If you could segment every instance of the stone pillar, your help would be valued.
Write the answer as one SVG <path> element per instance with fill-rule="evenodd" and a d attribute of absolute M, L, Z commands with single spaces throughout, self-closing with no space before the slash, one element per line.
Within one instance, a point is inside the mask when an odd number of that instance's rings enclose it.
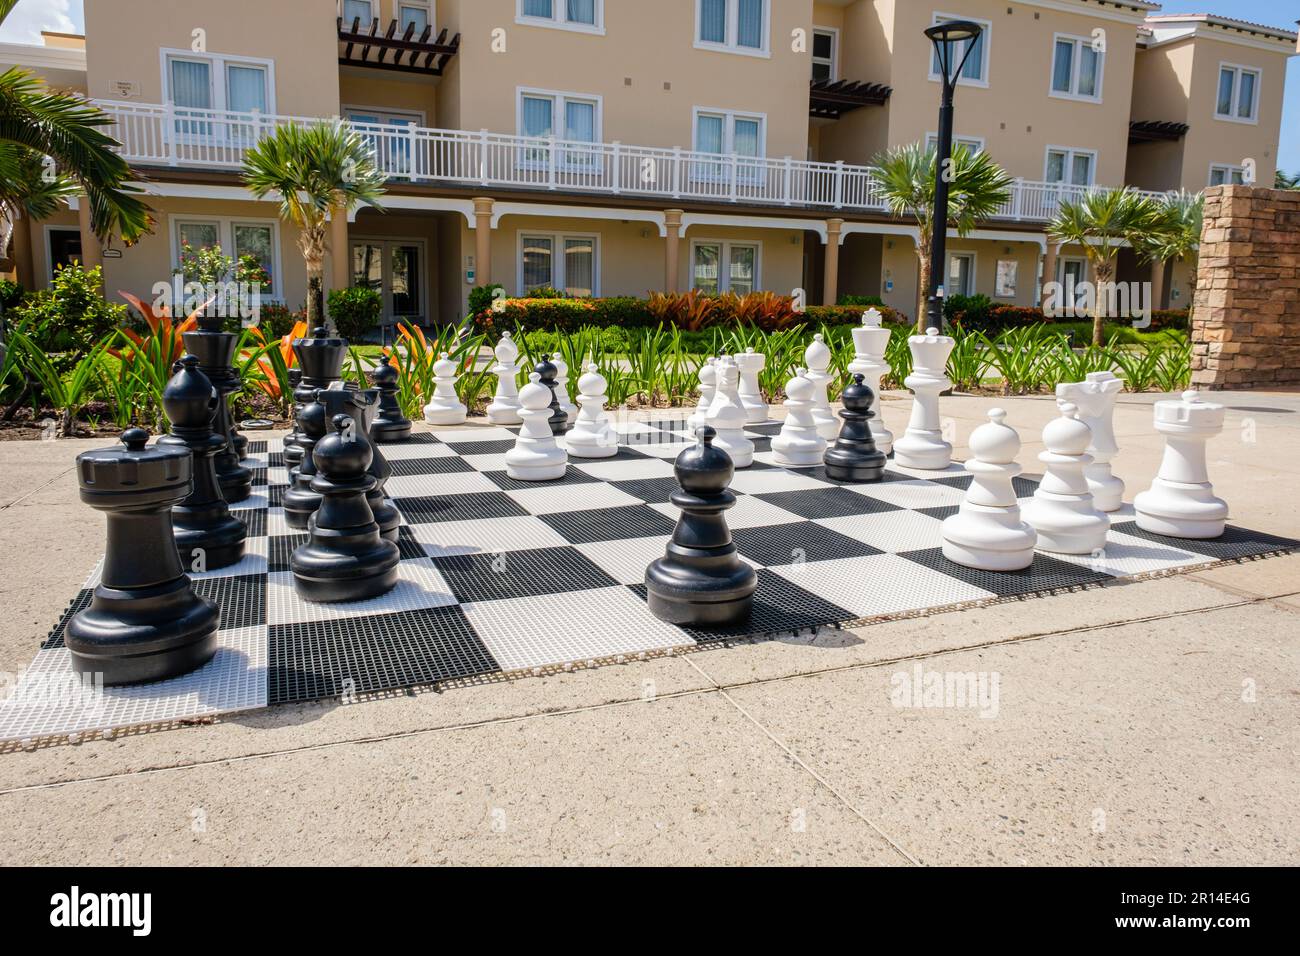
<path fill-rule="evenodd" d="M 1038 293 L 1038 306 L 1042 309 L 1045 298 L 1043 289 L 1046 284 L 1055 281 L 1057 265 L 1058 245 L 1048 240 L 1045 251 L 1040 257 L 1041 274 L 1039 278 Z"/>
<path fill-rule="evenodd" d="M 81 235 L 81 262 L 84 269 L 90 270 L 103 264 L 102 245 L 100 241 L 94 234 L 91 226 L 89 202 L 85 197 L 79 197 L 78 206 L 78 216 Z"/>
<path fill-rule="evenodd" d="M 35 289 L 36 285 L 32 238 L 33 224 L 29 216 L 24 215 L 15 222 L 9 251 L 15 278 L 26 289 Z"/>
<path fill-rule="evenodd" d="M 1165 275 L 1167 263 L 1163 261 L 1152 261 L 1151 266 L 1151 294 L 1150 305 L 1152 310 L 1161 310 L 1164 295 Z"/>
<path fill-rule="evenodd" d="M 330 239 L 331 267 L 328 279 L 327 290 L 348 288 L 351 284 L 350 265 L 350 253 L 348 237 L 348 224 L 346 214 L 340 211 L 331 215 L 330 224 Z"/>
<path fill-rule="evenodd" d="M 1207 188 L 1191 325 L 1193 387 L 1216 389 L 1279 388 L 1300 385 L 1300 252 L 1300 192 L 1241 186 Z"/>
<path fill-rule="evenodd" d="M 494 200 L 486 197 L 478 197 L 473 200 L 475 217 L 475 286 L 486 286 L 492 284 L 491 261 L 491 222 Z"/>
<path fill-rule="evenodd" d="M 823 305 L 834 306 L 837 301 L 837 285 L 841 230 L 844 220 L 836 218 L 826 220 L 827 230 L 827 240 L 825 246 L 824 277 L 823 284 Z"/>
<path fill-rule="evenodd" d="M 681 224 L 683 209 L 666 209 L 665 214 L 666 237 L 665 250 L 665 269 L 664 292 L 669 293 L 679 292 L 679 273 Z"/>

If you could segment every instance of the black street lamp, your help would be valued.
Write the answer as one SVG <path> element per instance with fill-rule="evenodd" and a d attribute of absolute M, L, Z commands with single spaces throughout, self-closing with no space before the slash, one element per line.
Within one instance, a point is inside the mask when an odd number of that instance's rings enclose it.
<path fill-rule="evenodd" d="M 949 198 L 949 163 L 952 153 L 954 95 L 956 83 L 982 32 L 982 26 L 971 21 L 953 20 L 934 25 L 924 31 L 934 46 L 939 64 L 942 84 L 942 101 L 939 115 L 935 194 L 930 279 L 927 295 L 927 328 L 943 329 L 943 287 L 946 270 L 946 239 Z"/>

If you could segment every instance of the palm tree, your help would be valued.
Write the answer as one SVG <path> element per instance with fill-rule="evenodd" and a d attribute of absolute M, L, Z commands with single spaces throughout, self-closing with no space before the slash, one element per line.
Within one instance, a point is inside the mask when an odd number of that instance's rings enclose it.
<path fill-rule="evenodd" d="M 14 67 L 0 75 L 0 258 L 6 254 L 16 219 L 24 214 L 45 218 L 72 194 L 84 193 L 88 202 L 92 232 L 103 241 L 118 233 L 128 245 L 133 243 L 151 227 L 150 211 L 137 190 L 124 185 L 133 177 L 129 166 L 113 149 L 118 144 L 100 128 L 113 125 L 112 118 L 78 95 L 50 89 L 30 71 Z M 0 24 L 6 19 L 18 0 L 0 0 Z"/>
<path fill-rule="evenodd" d="M 361 203 L 382 211 L 377 200 L 383 195 L 385 178 L 374 163 L 372 144 L 342 120 L 306 126 L 294 124 L 278 127 L 274 134 L 260 141 L 244 155 L 243 180 L 251 192 L 260 199 L 273 192 L 280 196 L 280 217 L 300 229 L 298 242 L 308 277 L 307 320 L 309 328 L 318 328 L 324 315 L 323 269 L 327 247 L 328 223 L 333 216 L 345 216 Z M 336 250 L 343 256 L 347 250 Z"/>
<path fill-rule="evenodd" d="M 1054 243 L 1081 245 L 1093 269 L 1099 293 L 1093 299 L 1093 345 L 1102 346 L 1103 326 L 1106 311 L 1103 302 L 1106 297 L 1099 292 L 1113 283 L 1119 249 L 1125 242 L 1138 249 L 1161 223 L 1161 206 L 1153 199 L 1128 187 L 1118 189 L 1089 191 L 1077 200 L 1062 200 L 1047 232 Z"/>
<path fill-rule="evenodd" d="M 926 304 L 932 268 L 943 266 L 930 261 L 932 239 L 934 232 L 934 204 L 936 181 L 937 150 L 915 143 L 887 150 L 874 161 L 881 195 L 894 217 L 914 217 L 919 231 L 916 251 L 920 264 L 920 286 L 917 313 L 917 329 L 924 332 Z M 962 237 L 973 231 L 979 221 L 992 215 L 1010 199 L 1013 179 L 983 151 L 971 151 L 965 146 L 954 146 L 950 170 L 949 225 Z"/>
<path fill-rule="evenodd" d="M 1275 173 L 1275 179 L 1274 188 L 1282 190 L 1300 190 L 1300 172 L 1290 175 L 1279 169 Z"/>
<path fill-rule="evenodd" d="M 1144 261 L 1164 263 L 1196 258 L 1202 231 L 1204 200 L 1203 193 L 1169 192 L 1162 201 L 1158 211 L 1158 221 L 1153 229 L 1136 244 L 1136 251 Z M 1189 328 L 1196 287 L 1197 271 L 1194 265 L 1189 274 Z"/>

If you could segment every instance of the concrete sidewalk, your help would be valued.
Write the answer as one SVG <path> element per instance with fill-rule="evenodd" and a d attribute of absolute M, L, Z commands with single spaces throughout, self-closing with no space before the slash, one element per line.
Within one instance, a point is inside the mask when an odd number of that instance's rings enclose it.
<path fill-rule="evenodd" d="M 10 863 L 467 863 L 1294 864 L 1300 837 L 1300 555 L 1149 581 L 796 639 L 766 641 L 555 676 L 488 683 L 357 703 L 283 706 L 198 726 L 0 755 L 0 834 Z M 72 459 L 102 442 L 0 443 L 1 671 L 23 668 L 101 553 L 102 517 L 77 501 Z M 1229 408 L 1227 429 L 1210 448 L 1211 475 L 1239 525 L 1300 538 L 1300 394 L 1215 393 Z M 922 673 L 997 675 L 996 707 L 898 708 L 890 695 L 918 666 Z M 1056 412 L 1050 398 L 992 399 L 955 396 L 942 404 L 961 446 L 991 405 L 1001 404 L 1027 441 L 1020 461 L 1036 475 L 1039 430 Z M 1150 483 L 1162 448 L 1151 426 L 1151 396 L 1121 396 L 1117 473 L 1129 483 L 1128 499 Z M 909 403 L 897 393 L 886 396 L 886 423 L 898 434 L 905 428 Z"/>

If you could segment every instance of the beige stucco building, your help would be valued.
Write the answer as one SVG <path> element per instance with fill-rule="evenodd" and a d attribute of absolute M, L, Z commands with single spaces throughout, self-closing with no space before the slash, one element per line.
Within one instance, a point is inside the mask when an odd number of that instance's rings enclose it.
<path fill-rule="evenodd" d="M 383 214 L 368 209 L 333 227 L 330 282 L 369 283 L 384 292 L 386 317 L 444 324 L 463 317 L 472 286 L 498 281 L 513 295 L 540 284 L 606 297 L 669 289 L 805 291 L 808 302 L 832 302 L 845 293 L 873 295 L 911 316 L 919 294 L 914 226 L 886 212 L 869 169 L 880 150 L 935 136 L 939 89 L 925 28 L 944 18 L 973 19 L 985 27 L 958 84 L 957 140 L 987 151 L 1017 179 L 1011 202 L 969 237 L 950 241 L 947 293 L 981 292 L 1007 304 L 1036 305 L 1042 279 L 1087 274 L 1079 250 L 1052 248 L 1044 230 L 1058 199 L 1097 185 L 1196 190 L 1221 181 L 1272 181 L 1277 162 L 1285 66 L 1298 41 L 1290 31 L 1213 16 L 1166 16 L 1145 0 L 824 0 L 671 0 L 650 4 L 603 0 L 236 0 L 85 0 L 86 37 L 47 34 L 44 46 L 0 45 L 0 64 L 30 66 L 54 85 L 84 92 L 115 117 L 114 135 L 147 187 L 157 222 L 154 233 L 132 248 L 102 247 L 87 234 L 84 210 L 19 224 L 11 255 L 21 282 L 39 287 L 71 256 L 104 266 L 107 289 L 144 293 L 170 276 L 183 241 L 258 255 L 274 278 L 271 296 L 297 308 L 305 298 L 305 274 L 292 230 L 241 188 L 237 170 L 244 148 L 275 123 L 345 116 L 374 141 L 377 160 L 392 179 Z M 1159 304 L 1178 305 L 1187 277 L 1155 270 Z"/>

